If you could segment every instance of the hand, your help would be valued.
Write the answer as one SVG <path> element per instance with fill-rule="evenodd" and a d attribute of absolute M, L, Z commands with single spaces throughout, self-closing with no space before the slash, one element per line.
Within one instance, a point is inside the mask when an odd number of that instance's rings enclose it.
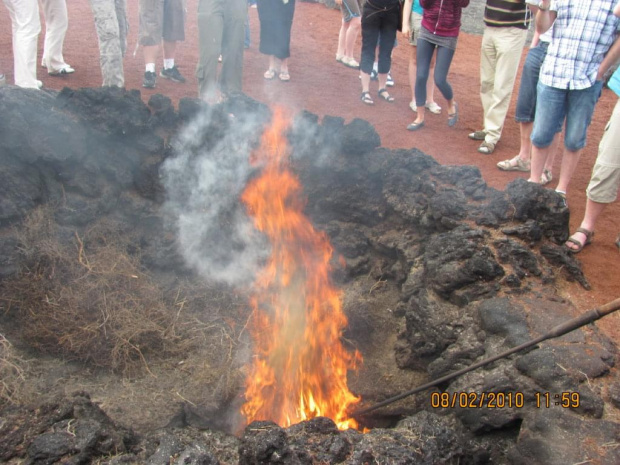
<path fill-rule="evenodd" d="M 402 30 L 402 32 L 401 30 L 403 36 L 408 39 L 410 36 L 411 30 L 410 32 L 410 27 L 407 23 L 407 25 L 403 25 Z"/>
<path fill-rule="evenodd" d="M 335 0 L 335 3 L 340 6 L 341 5 L 342 5 L 343 0 Z"/>

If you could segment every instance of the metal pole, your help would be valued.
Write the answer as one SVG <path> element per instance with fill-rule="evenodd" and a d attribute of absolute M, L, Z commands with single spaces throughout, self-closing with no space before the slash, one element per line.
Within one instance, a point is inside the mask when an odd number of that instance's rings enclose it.
<path fill-rule="evenodd" d="M 573 319 L 558 325 L 545 334 L 499 354 L 447 375 L 385 400 L 373 406 L 366 408 L 357 410 L 351 413 L 350 417 L 357 417 L 365 415 L 373 411 L 402 399 L 440 384 L 483 366 L 522 350 L 540 343 L 548 339 L 556 338 L 597 320 L 620 309 L 620 298 L 619 298 L 598 308 L 593 309 Z"/>

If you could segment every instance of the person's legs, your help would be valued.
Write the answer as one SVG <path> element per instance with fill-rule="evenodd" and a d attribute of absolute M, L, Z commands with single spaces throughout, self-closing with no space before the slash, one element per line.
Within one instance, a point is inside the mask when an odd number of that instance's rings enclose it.
<path fill-rule="evenodd" d="M 163 46 L 163 50 L 164 60 L 172 60 L 174 61 L 176 51 L 177 43 L 178 42 L 173 42 L 165 41 L 164 39 Z"/>
<path fill-rule="evenodd" d="M 243 65 L 243 55 L 244 27 L 247 17 L 247 8 L 245 0 L 227 0 L 225 9 L 224 20 L 224 26 L 222 48 L 223 59 L 220 80 L 222 91 L 227 94 L 234 93 L 240 93 L 242 89 Z"/>
<path fill-rule="evenodd" d="M 354 59 L 355 44 L 359 35 L 361 27 L 361 18 L 358 16 L 352 18 L 350 22 L 346 32 L 345 51 L 345 56 Z"/>
<path fill-rule="evenodd" d="M 127 16 L 126 0 L 114 0 L 117 22 L 118 20 L 119 38 L 121 53 L 124 58 L 126 52 L 127 46 L 127 38 L 129 27 Z"/>
<path fill-rule="evenodd" d="M 377 16 L 372 9 L 371 10 L 366 3 L 363 13 L 361 23 L 362 46 L 361 50 L 360 71 L 362 90 L 362 97 L 369 92 L 370 75 L 373 69 L 373 65 L 375 57 L 375 52 L 377 45 L 379 33 L 379 23 L 377 20 Z M 373 100 L 369 98 L 364 102 L 371 104 Z"/>
<path fill-rule="evenodd" d="M 117 9 L 114 1 L 108 0 L 90 0 L 91 7 L 95 20 L 95 24 L 99 42 L 100 58 L 100 64 L 103 82 L 101 86 L 113 86 L 124 87 L 123 56 L 120 39 L 120 22 L 117 16 Z"/>
<path fill-rule="evenodd" d="M 548 160 L 553 139 L 555 135 L 562 127 L 558 125 L 565 119 L 567 108 L 566 90 L 546 86 L 539 81 L 537 88 L 537 98 L 536 113 L 531 136 L 531 168 L 529 182 L 540 183 L 543 170 Z"/>
<path fill-rule="evenodd" d="M 336 56 L 336 61 L 341 61 L 344 56 L 345 56 L 345 52 L 346 34 L 350 23 L 346 22 L 343 17 L 341 24 L 341 27 L 339 33 L 338 44 Z"/>
<path fill-rule="evenodd" d="M 600 95 L 602 87 L 602 82 L 598 82 L 588 89 L 567 91 L 566 131 L 565 136 L 565 147 L 564 156 L 562 160 L 559 183 L 555 189 L 559 192 L 566 193 L 570 182 L 577 166 L 582 152 L 586 144 L 586 137 L 587 129 L 590 123 L 594 109 Z"/>
<path fill-rule="evenodd" d="M 519 123 L 520 131 L 520 148 L 518 156 L 523 162 L 529 162 L 531 155 L 531 142 L 530 138 L 533 126 L 533 122 L 535 117 L 537 96 L 536 89 L 538 83 L 540 68 L 546 55 L 547 43 L 541 42 L 538 46 L 532 48 L 528 51 L 522 71 L 515 114 L 515 120 Z"/>
<path fill-rule="evenodd" d="M 378 61 L 378 74 L 385 74 L 386 81 L 391 68 L 392 51 L 395 44 L 399 18 L 394 9 L 394 13 L 390 12 L 382 13 L 380 21 L 380 35 Z M 380 88 L 385 88 L 385 86 L 380 86 Z"/>
<path fill-rule="evenodd" d="M 157 58 L 163 37 L 162 34 L 164 7 L 164 0 L 140 0 L 139 5 L 139 43 L 143 48 L 143 55 L 145 66 L 145 71 L 143 83 L 143 87 L 148 88 L 154 88 L 156 85 L 156 75 L 155 71 Z"/>
<path fill-rule="evenodd" d="M 499 141 L 508 109 L 527 33 L 525 29 L 511 28 L 496 28 L 499 30 L 494 32 L 495 38 L 494 42 L 496 51 L 495 62 L 494 80 L 491 91 L 486 94 L 485 111 L 485 120 L 484 129 L 486 133 L 485 143 L 495 145 Z"/>
<path fill-rule="evenodd" d="M 361 12 L 358 0 L 343 0 L 340 8 L 343 16 L 343 20 L 340 33 L 337 56 L 343 58 L 344 63 L 353 66 L 357 63 L 354 59 L 355 44 L 361 28 Z"/>
<path fill-rule="evenodd" d="M 495 28 L 485 26 L 481 44 L 480 79 L 480 95 L 483 111 L 483 121 L 486 121 L 486 115 L 493 102 L 493 92 L 494 88 L 497 59 L 497 50 L 495 42 Z M 483 126 L 483 131 L 486 131 L 486 127 Z"/>
<path fill-rule="evenodd" d="M 410 127 L 410 129 L 416 129 L 425 120 L 425 104 L 427 97 L 426 91 L 431 59 L 435 49 L 435 45 L 423 39 L 418 39 L 416 50 L 417 54 L 417 68 L 415 88 L 415 97 L 417 108 L 417 117 Z"/>
<path fill-rule="evenodd" d="M 224 26 L 224 15 L 226 0 L 199 0 L 198 7 L 199 56 L 196 72 L 196 76 L 198 80 L 200 98 L 210 103 L 216 103 L 219 98 L 219 92 L 217 86 L 217 70 L 218 58 L 221 52 L 222 46 L 222 38 Z"/>
<path fill-rule="evenodd" d="M 46 30 L 43 55 L 42 61 L 50 74 L 67 73 L 72 73 L 74 70 L 64 61 L 63 52 L 63 45 L 65 36 L 68 26 L 68 18 L 66 0 L 40 0 L 46 24 Z"/>
<path fill-rule="evenodd" d="M 39 16 L 39 8 L 37 0 L 3 0 L 9 12 L 11 18 L 12 26 L 13 40 L 12 44 L 14 57 L 14 79 L 15 85 L 26 88 L 41 88 L 41 82 L 37 80 L 36 66 L 37 56 L 37 46 L 38 38 L 41 28 Z"/>
<path fill-rule="evenodd" d="M 603 212 L 606 206 L 616 200 L 620 186 L 620 100 L 615 107 L 599 146 L 599 152 L 592 173 L 591 179 L 587 189 L 587 200 L 585 214 L 579 228 L 593 234 L 597 219 Z M 578 230 L 565 245 L 573 251 L 578 251 L 585 245 L 588 238 L 586 233 Z"/>
<path fill-rule="evenodd" d="M 448 102 L 449 107 L 447 113 L 452 114 L 456 112 L 454 105 L 453 91 L 447 80 L 447 77 L 451 63 L 455 50 L 444 47 L 437 47 L 437 55 L 434 73 L 434 78 L 436 86 Z"/>

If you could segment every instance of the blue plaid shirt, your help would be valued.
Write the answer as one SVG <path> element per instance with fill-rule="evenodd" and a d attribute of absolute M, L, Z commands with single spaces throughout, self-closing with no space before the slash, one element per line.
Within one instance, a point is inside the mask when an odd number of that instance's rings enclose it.
<path fill-rule="evenodd" d="M 540 72 L 540 80 L 543 84 L 555 88 L 577 90 L 589 88 L 594 85 L 599 66 L 613 42 L 619 19 L 613 13 L 614 7 L 620 0 L 551 0 L 550 9 L 557 12 L 557 18 L 552 29 L 552 39 L 548 49 L 547 54 Z"/>

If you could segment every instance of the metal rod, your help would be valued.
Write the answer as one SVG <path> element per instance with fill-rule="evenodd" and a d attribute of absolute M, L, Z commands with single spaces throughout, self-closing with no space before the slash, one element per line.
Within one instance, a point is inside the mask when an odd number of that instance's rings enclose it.
<path fill-rule="evenodd" d="M 619 298 L 597 308 L 590 310 L 575 318 L 558 325 L 545 334 L 499 354 L 434 380 L 408 391 L 387 399 L 373 406 L 367 408 L 356 410 L 351 413 L 350 417 L 358 417 L 369 413 L 380 408 L 417 393 L 425 390 L 474 370 L 517 352 L 540 343 L 548 339 L 556 338 L 597 320 L 620 309 L 620 298 Z"/>

